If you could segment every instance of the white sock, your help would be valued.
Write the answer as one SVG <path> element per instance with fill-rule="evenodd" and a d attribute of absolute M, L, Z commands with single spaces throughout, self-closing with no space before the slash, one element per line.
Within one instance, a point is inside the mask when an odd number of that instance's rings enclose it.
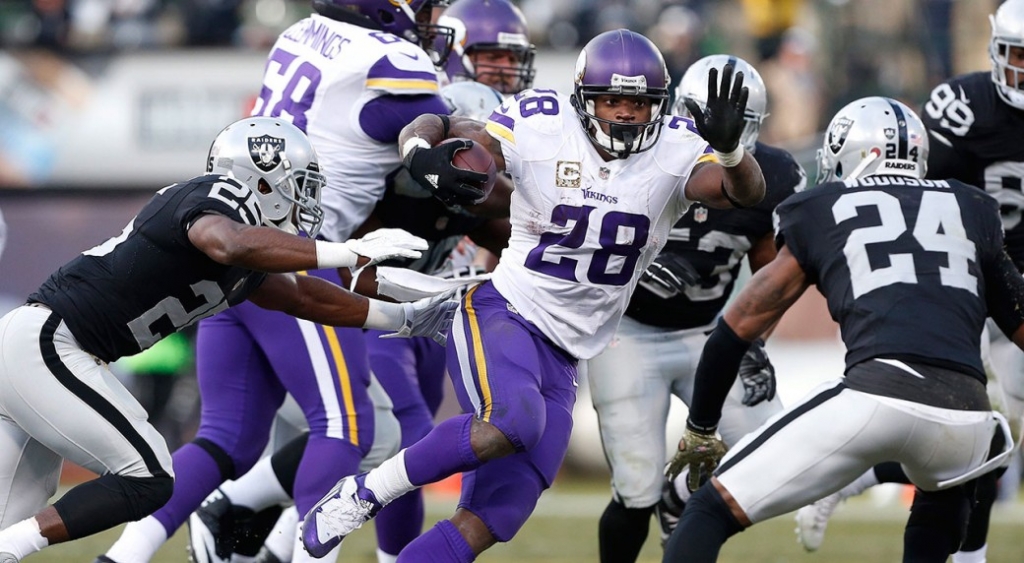
<path fill-rule="evenodd" d="M 34 516 L 14 524 L 0 532 L 0 552 L 10 553 L 20 560 L 28 555 L 36 552 L 48 546 L 49 542 L 42 534 L 37 520 Z"/>
<path fill-rule="evenodd" d="M 385 461 L 379 466 L 368 473 L 365 482 L 365 486 L 372 491 L 379 502 L 385 505 L 408 492 L 417 489 L 411 483 L 408 476 L 404 460 L 406 450 L 402 449 L 399 453 Z"/>
<path fill-rule="evenodd" d="M 257 512 L 274 505 L 283 504 L 291 501 L 291 498 L 279 482 L 270 461 L 270 456 L 265 456 L 249 471 L 239 479 L 223 483 L 220 488 L 225 495 L 233 504 L 251 509 Z"/>
<path fill-rule="evenodd" d="M 133 563 L 148 562 L 159 549 L 167 541 L 167 534 L 163 525 L 154 516 L 147 516 L 141 520 L 127 524 L 121 535 L 105 554 L 109 558 L 119 563 Z"/>
<path fill-rule="evenodd" d="M 264 547 L 272 552 L 278 559 L 284 563 L 290 563 L 292 560 L 292 553 L 297 535 L 299 516 L 295 507 L 291 506 L 284 510 L 270 533 L 264 543 Z"/>
<path fill-rule="evenodd" d="M 397 563 L 398 555 L 392 555 L 382 551 L 379 547 L 376 552 L 377 554 L 377 559 L 378 563 Z"/>
<path fill-rule="evenodd" d="M 687 481 L 689 472 L 688 469 L 684 469 L 676 478 L 672 483 L 674 489 L 677 495 L 684 503 L 687 502 L 692 493 L 689 490 L 687 486 Z"/>
<path fill-rule="evenodd" d="M 877 476 L 872 468 L 867 471 L 851 483 L 840 490 L 840 498 L 844 500 L 850 497 L 859 495 L 869 488 L 879 484 Z"/>
<path fill-rule="evenodd" d="M 987 544 L 978 549 L 979 550 L 969 552 L 959 551 L 953 554 L 952 559 L 952 563 L 986 563 Z"/>

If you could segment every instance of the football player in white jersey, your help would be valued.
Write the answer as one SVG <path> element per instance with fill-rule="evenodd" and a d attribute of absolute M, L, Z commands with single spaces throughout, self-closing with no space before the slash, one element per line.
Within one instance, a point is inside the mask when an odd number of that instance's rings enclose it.
<path fill-rule="evenodd" d="M 757 161 L 766 179 L 766 197 L 758 205 L 742 210 L 715 210 L 697 204 L 672 228 L 667 245 L 640 279 L 615 338 L 603 352 L 588 362 L 587 377 L 600 428 L 603 449 L 612 473 L 613 497 L 599 521 L 600 560 L 604 563 L 635 562 L 647 537 L 652 513 L 656 511 L 665 541 L 688 496 L 684 486 L 668 488 L 663 473 L 666 457 L 666 427 L 670 398 L 675 395 L 688 404 L 692 394 L 694 369 L 707 335 L 732 292 L 744 255 L 755 272 L 775 257 L 772 216 L 775 206 L 807 184 L 803 169 L 787 151 L 757 142 L 758 130 L 767 112 L 767 94 L 759 73 L 744 60 L 723 53 L 702 58 L 687 69 L 677 89 L 673 114 L 690 115 L 684 103 L 688 98 L 704 106 L 709 71 L 732 63 L 743 76 L 749 94 L 742 145 Z M 733 444 L 783 408 L 775 393 L 774 373 L 761 342 L 751 348 L 741 368 L 741 377 L 730 393 L 720 430 L 726 444 Z"/>
<path fill-rule="evenodd" d="M 660 51 L 644 36 L 622 29 L 604 33 L 589 41 L 578 58 L 572 97 L 549 90 L 527 90 L 509 99 L 485 122 L 434 115 L 421 116 L 402 132 L 400 140 L 405 164 L 416 181 L 461 185 L 461 191 L 477 190 L 483 174 L 455 174 L 446 147 L 480 144 L 489 150 L 499 170 L 509 171 L 515 188 L 511 204 L 512 237 L 491 279 L 468 290 L 451 336 L 446 363 L 464 413 L 446 420 L 413 445 L 368 473 L 346 477 L 303 518 L 303 543 L 314 556 L 327 553 L 393 499 L 420 486 L 463 471 L 462 497 L 454 517 L 440 522 L 407 546 L 398 559 L 432 556 L 434 561 L 469 561 L 497 542 L 508 542 L 527 520 L 542 492 L 550 486 L 566 452 L 571 427 L 578 361 L 595 356 L 610 340 L 640 276 L 664 245 L 672 226 L 695 200 L 717 208 L 755 206 L 764 197 L 764 180 L 756 162 L 739 143 L 748 92 L 731 66 L 710 76 L 707 108 L 690 119 L 667 115 L 669 77 Z M 437 146 L 444 138 L 471 138 Z"/>
<path fill-rule="evenodd" d="M 526 20 L 522 12 L 508 0 L 457 0 L 441 14 L 437 24 L 454 29 L 453 50 L 444 68 L 448 78 L 453 82 L 473 81 L 490 86 L 505 95 L 514 94 L 531 87 L 536 73 L 534 68 L 535 48 L 529 41 L 529 33 Z"/>

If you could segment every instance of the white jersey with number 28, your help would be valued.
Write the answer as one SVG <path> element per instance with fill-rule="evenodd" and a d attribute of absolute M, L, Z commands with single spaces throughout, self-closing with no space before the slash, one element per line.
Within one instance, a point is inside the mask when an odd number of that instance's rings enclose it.
<path fill-rule="evenodd" d="M 515 187 L 511 208 L 512 236 L 493 277 L 495 286 L 521 316 L 535 324 L 548 338 L 575 357 L 588 360 L 609 344 L 640 276 L 666 242 L 670 228 L 690 206 L 683 189 L 696 164 L 716 160 L 706 142 L 696 134 L 690 119 L 667 115 L 660 140 L 648 151 L 604 162 L 580 124 L 569 98 L 552 90 L 527 90 L 509 99 L 491 115 L 486 129 L 499 142 Z"/>

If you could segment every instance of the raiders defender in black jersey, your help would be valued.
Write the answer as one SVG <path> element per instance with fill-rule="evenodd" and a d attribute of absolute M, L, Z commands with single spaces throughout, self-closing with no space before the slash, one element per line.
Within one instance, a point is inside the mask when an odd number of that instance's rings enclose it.
<path fill-rule="evenodd" d="M 950 79 L 934 88 L 923 106 L 921 116 L 930 136 L 927 179 L 954 179 L 985 190 L 998 201 L 1004 229 L 1006 250 L 1018 269 L 1024 271 L 1024 190 L 1024 34 L 1024 0 L 1009 0 L 991 17 L 992 33 L 990 44 L 991 71 L 970 73 Z M 881 464 L 836 493 L 799 511 L 796 516 L 798 538 L 807 550 L 814 551 L 822 545 L 829 518 L 840 502 L 877 484 L 887 482 L 908 483 L 907 477 L 897 464 Z M 1011 421 L 1019 420 L 1024 411 L 1024 355 L 990 323 L 990 369 L 996 372 L 995 382 L 1001 390 L 1000 406 Z M 985 563 L 989 515 L 997 495 L 997 480 L 1004 468 L 982 476 L 977 485 L 977 500 L 961 550 L 953 555 L 952 563 Z"/>
<path fill-rule="evenodd" d="M 24 305 L 0 319 L 0 410 L 5 438 L 0 454 L 0 538 L 0 561 L 14 562 L 48 545 L 79 538 L 146 516 L 169 499 L 173 480 L 170 457 L 163 439 L 146 420 L 146 414 L 110 371 L 106 363 L 145 349 L 167 335 L 244 300 L 323 324 L 397 330 L 401 335 L 444 336 L 455 302 L 386 303 L 357 296 L 318 278 L 288 273 L 314 268 L 353 267 L 394 257 L 418 257 L 426 243 L 402 231 L 380 231 L 377 236 L 339 244 L 296 236 L 300 228 L 311 238 L 320 226 L 319 191 L 323 183 L 314 151 L 303 133 L 289 123 L 273 118 L 249 118 L 231 125 L 219 134 L 211 148 L 207 174 L 160 190 L 119 235 L 87 251 L 56 271 Z M 62 457 L 100 474 L 100 478 L 75 487 L 50 507 L 45 504 L 55 491 Z"/>
<path fill-rule="evenodd" d="M 716 210 L 696 202 L 673 228 L 666 246 L 641 278 L 611 346 L 587 364 L 592 401 L 597 411 L 603 447 L 612 473 L 613 497 L 599 521 L 599 545 L 601 562 L 635 562 L 646 539 L 652 512 L 657 512 L 663 539 L 669 535 L 687 494 L 680 497 L 664 479 L 666 428 L 670 398 L 674 395 L 689 403 L 698 355 L 716 318 L 729 298 L 745 255 L 753 271 L 774 259 L 772 213 L 775 206 L 807 184 L 803 170 L 787 152 L 755 141 L 768 104 L 764 84 L 756 70 L 743 60 L 725 55 L 713 55 L 699 60 L 686 71 L 677 90 L 674 113 L 688 115 L 682 100 L 687 97 L 703 107 L 707 98 L 709 70 L 733 63 L 744 76 L 744 84 L 749 90 L 745 129 L 741 141 L 758 162 L 766 181 L 766 195 L 760 204 L 746 209 Z M 730 445 L 783 408 L 775 395 L 773 371 L 760 342 L 753 347 L 743 370 L 746 377 L 731 392 L 723 419 L 723 436 Z"/>
<path fill-rule="evenodd" d="M 666 547 L 665 561 L 715 562 L 722 543 L 744 528 L 831 494 L 881 460 L 899 462 L 917 488 L 905 534 L 905 561 L 944 562 L 960 545 L 970 494 L 962 484 L 1000 464 L 1012 449 L 994 438 L 1010 441 L 1008 424 L 989 407 L 979 342 L 987 315 L 1020 347 L 1024 347 L 1024 281 L 1005 252 L 995 199 L 957 180 L 923 180 L 929 140 L 921 120 L 905 104 L 877 96 L 852 102 L 833 118 L 818 156 L 822 185 L 792 197 L 777 208 L 778 257 L 752 278 L 724 315 L 705 346 L 698 369 L 687 429 L 668 471 L 711 469 L 722 458 L 711 480 L 694 493 Z M 734 446 L 728 453 L 715 434 L 724 399 L 750 342 L 772 326 L 812 283 L 823 293 L 847 347 L 845 378 L 823 386 Z"/>

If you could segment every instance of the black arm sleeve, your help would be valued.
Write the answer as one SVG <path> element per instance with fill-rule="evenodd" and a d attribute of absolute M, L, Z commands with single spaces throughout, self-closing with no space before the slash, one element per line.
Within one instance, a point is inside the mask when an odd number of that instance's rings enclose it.
<path fill-rule="evenodd" d="M 722 318 L 706 342 L 696 371 L 693 395 L 690 407 L 689 423 L 699 429 L 716 428 L 721 415 L 722 406 L 736 378 L 740 364 L 751 343 L 740 338 Z"/>
<path fill-rule="evenodd" d="M 1024 322 L 1024 279 L 1018 271 L 1009 256 L 1004 251 L 999 253 L 993 264 L 989 265 L 984 273 L 986 282 L 986 300 L 989 315 L 1006 335 L 1011 338 L 1013 334 Z"/>

